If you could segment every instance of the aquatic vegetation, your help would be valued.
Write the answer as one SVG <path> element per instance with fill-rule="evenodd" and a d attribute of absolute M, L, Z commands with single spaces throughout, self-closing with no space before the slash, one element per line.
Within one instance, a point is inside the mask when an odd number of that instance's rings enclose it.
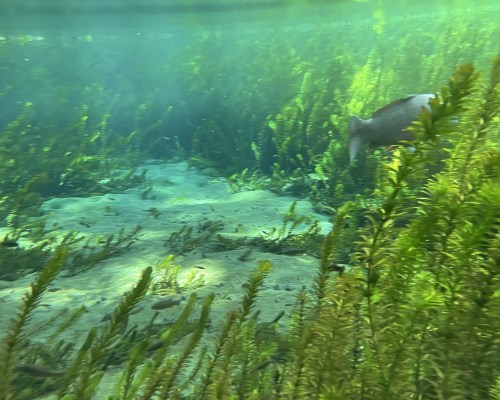
<path fill-rule="evenodd" d="M 156 265 L 154 269 L 153 280 L 151 287 L 151 291 L 153 294 L 170 295 L 193 291 L 204 285 L 203 276 L 200 272 L 195 270 L 190 273 L 181 281 L 178 276 L 181 267 L 175 262 L 175 256 L 169 254 L 167 257 Z"/>
<path fill-rule="evenodd" d="M 128 233 L 123 227 L 117 234 L 113 234 L 103 237 L 90 237 L 86 239 L 78 238 L 76 233 L 70 233 L 70 235 L 75 235 L 74 240 L 69 243 L 67 239 L 62 244 L 72 244 L 68 259 L 71 267 L 70 274 L 74 274 L 79 273 L 94 266 L 101 261 L 114 256 L 129 249 L 132 244 L 136 241 L 142 227 L 138 225 Z"/>
<path fill-rule="evenodd" d="M 291 172 L 298 168 L 308 172 L 311 168 L 311 164 L 316 156 L 321 155 L 329 144 L 333 129 L 330 122 L 331 108 L 328 101 L 334 88 L 334 82 L 316 78 L 312 72 L 305 72 L 296 97 L 286 104 L 279 113 L 267 122 L 273 133 L 273 141 L 276 148 L 277 164 L 283 172 Z"/>
<path fill-rule="evenodd" d="M 25 204 L 32 212 L 43 198 L 55 195 L 86 195 L 124 189 L 135 183 L 136 175 L 115 176 L 117 169 L 131 170 L 146 158 L 188 159 L 201 169 L 208 166 L 236 179 L 246 168 L 263 176 L 261 183 L 282 193 L 310 194 L 311 181 L 309 175 L 321 170 L 325 178 L 312 194 L 313 200 L 335 207 L 352 200 L 355 193 L 373 191 L 380 176 L 381 163 L 379 155 L 361 154 L 357 165 L 349 167 L 346 153 L 348 120 L 351 115 L 365 116 L 392 100 L 414 93 L 428 93 L 443 84 L 456 64 L 473 59 L 480 69 L 485 69 L 488 58 L 497 51 L 498 24 L 480 7 L 468 15 L 456 10 L 450 13 L 439 12 L 431 18 L 416 15 L 400 25 L 390 20 L 386 6 L 366 3 L 366 7 L 373 7 L 373 24 L 350 25 L 348 40 L 341 39 L 344 27 L 326 24 L 306 26 L 306 32 L 275 27 L 253 33 L 243 32 L 233 35 L 223 30 L 203 28 L 188 40 L 182 39 L 173 52 L 160 53 L 135 41 L 126 45 L 144 63 L 118 57 L 109 63 L 98 63 L 102 50 L 95 35 L 90 42 L 82 36 L 71 46 L 50 45 L 39 49 L 34 42 L 18 39 L 1 42 L 7 67 L 3 72 L 5 84 L 0 90 L 3 113 L 0 117 L 0 214 L 7 215 L 19 202 L 17 192 L 25 190 L 30 179 L 36 178 L 38 183 L 29 189 L 30 197 Z M 44 55 L 36 67 L 29 63 L 18 65 L 12 60 L 22 59 L 22 47 Z M 64 61 L 82 60 L 69 70 L 50 64 L 53 59 Z M 95 63 L 95 69 L 88 70 L 88 59 Z M 350 40 L 365 37 L 371 40 Z"/>
<path fill-rule="evenodd" d="M 98 398 L 101 380 L 110 365 L 123 367 L 110 399 L 182 398 L 355 399 L 448 398 L 494 399 L 500 397 L 499 301 L 500 227 L 499 154 L 500 58 L 495 58 L 489 79 L 483 77 L 488 58 L 498 50 L 499 22 L 477 7 L 468 15 L 458 12 L 409 17 L 398 25 L 379 1 L 372 19 L 362 26 L 335 27 L 320 24 L 295 30 L 271 28 L 255 35 L 205 29 L 167 56 L 149 57 L 154 48 L 139 43 L 133 59 L 113 59 L 109 64 L 126 61 L 127 69 L 89 76 L 86 62 L 79 63 L 60 80 L 60 68 L 47 62 L 14 64 L 24 57 L 10 39 L 1 42 L 4 87 L 0 87 L 0 215 L 11 232 L 0 241 L 0 278 L 15 279 L 27 271 L 42 271 L 30 288 L 0 345 L 0 398 L 22 400 L 54 392 L 62 398 Z M 255 300 L 271 265 L 263 260 L 243 288 L 244 298 L 218 327 L 209 325 L 209 314 L 215 310 L 212 295 L 198 301 L 195 293 L 186 301 L 154 305 L 156 311 L 183 307 L 179 316 L 166 326 L 153 318 L 148 326 L 126 327 L 129 315 L 148 290 L 162 294 L 184 292 L 191 287 L 178 279 L 179 268 L 171 257 L 160 262 L 155 273 L 149 268 L 102 327 L 93 327 L 78 349 L 62 339 L 61 333 L 81 315 L 81 309 L 70 312 L 45 344 L 29 340 L 39 328 L 29 325 L 45 290 L 61 269 L 70 265 L 75 273 L 129 247 L 139 231 L 84 240 L 76 233 L 57 239 L 40 224 L 39 205 L 52 196 L 87 195 L 123 190 L 145 179 L 133 169 L 147 157 L 176 160 L 181 157 L 200 169 L 209 167 L 229 176 L 234 190 L 271 188 L 274 192 L 310 196 L 320 208 L 332 210 L 333 230 L 323 239 L 314 222 L 296 214 L 293 204 L 279 227 L 270 228 L 266 237 L 234 239 L 223 234 L 220 220 L 180 229 L 165 240 L 169 253 L 185 254 L 199 248 L 210 251 L 244 249 L 239 261 L 247 261 L 254 249 L 290 255 L 306 253 L 320 258 L 315 288 L 300 291 L 291 316 L 279 314 L 273 322 L 261 322 Z M 477 64 L 461 66 L 414 125 L 416 153 L 400 148 L 394 152 L 360 153 L 355 165 L 349 165 L 347 126 L 350 115 L 365 116 L 393 99 L 415 93 L 434 92 L 463 61 Z M 82 60 L 83 47 L 50 45 L 42 48 L 43 60 Z M 87 58 L 101 67 L 94 46 Z M 28 248 L 18 245 L 22 238 L 39 244 Z M 140 196 L 150 199 L 151 189 L 146 187 Z M 25 50 L 30 45 L 26 36 L 20 40 Z M 57 315 L 41 325 L 50 328 Z M 144 210 L 156 219 L 159 210 Z M 345 37 L 364 38 L 354 43 Z"/>
<path fill-rule="evenodd" d="M 218 232 L 222 230 L 224 226 L 222 221 L 216 221 L 208 220 L 203 222 L 199 223 L 197 227 L 193 227 L 188 225 L 184 225 L 177 231 L 173 232 L 165 242 L 165 246 L 170 250 L 168 251 L 176 254 L 174 255 L 181 255 L 198 248 L 206 246 L 213 242 L 213 238 L 215 238 Z"/>
<path fill-rule="evenodd" d="M 32 272 L 39 271 L 45 264 L 46 260 L 52 256 L 55 248 L 66 245 L 67 253 L 65 260 L 65 276 L 75 275 L 94 266 L 100 262 L 128 250 L 136 240 L 141 228 L 139 225 L 129 232 L 122 228 L 117 234 L 111 234 L 107 236 L 94 236 L 86 237 L 73 230 L 63 235 L 57 231 L 46 232 L 41 221 L 37 231 L 31 230 L 27 232 L 17 231 L 6 236 L 0 244 L 0 278 L 6 280 L 14 280 Z M 19 246 L 18 239 L 28 237 L 31 242 L 23 246 Z M 9 246 L 4 245 L 9 242 Z"/>
<path fill-rule="evenodd" d="M 250 171 L 247 167 L 239 173 L 235 173 L 228 177 L 228 184 L 230 185 L 232 192 L 236 193 L 241 191 L 248 190 L 261 190 L 269 187 L 270 183 L 270 179 L 265 176 L 260 172 L 256 170 Z"/>
<path fill-rule="evenodd" d="M 0 382 L 0 386 L 3 398 L 7 399 L 14 398 L 14 394 L 13 381 L 16 375 L 15 365 L 18 360 L 15 352 L 19 352 L 23 338 L 22 331 L 39 303 L 41 295 L 44 293 L 50 283 L 58 274 L 64 262 L 66 255 L 66 249 L 62 247 L 57 252 L 52 259 L 48 262 L 36 281 L 31 286 L 31 290 L 25 296 L 21 307 L 18 314 L 13 320 L 9 332 L 2 342 L 2 346 L 1 353 L 2 357 L 1 369 L 3 378 Z"/>
<path fill-rule="evenodd" d="M 126 170 L 117 168 L 131 165 L 115 156 L 119 149 L 126 147 L 129 139 L 114 137 L 107 131 L 105 115 L 100 123 L 90 122 L 89 111 L 84 105 L 65 127 L 56 127 L 39 120 L 39 105 L 32 103 L 26 103 L 15 119 L 4 128 L 0 137 L 0 215 L 15 236 L 32 229 L 32 217 L 40 214 L 40 206 L 44 200 L 53 196 L 66 196 L 73 195 L 86 196 L 98 193 L 105 193 L 123 190 L 144 180 L 144 174 L 138 174 L 133 167 Z M 52 135 L 35 134 L 51 130 Z M 132 148 L 129 152 L 130 160 L 134 158 Z"/>
<path fill-rule="evenodd" d="M 359 230 L 350 268 L 339 268 L 348 218 L 356 209 L 356 203 L 347 203 L 337 210 L 332 231 L 324 238 L 315 288 L 299 292 L 291 318 L 282 329 L 275 323 L 282 318 L 281 312 L 272 322 L 259 322 L 255 302 L 262 284 L 271 267 L 269 261 L 261 261 L 244 286 L 244 294 L 239 306 L 225 317 L 215 336 L 205 333 L 214 296 L 204 298 L 199 314 L 187 334 L 181 330 L 194 311 L 196 295 L 191 295 L 176 321 L 165 330 L 155 330 L 154 337 L 143 337 L 137 328 L 126 337 L 128 356 L 110 399 L 151 398 L 154 394 L 165 398 L 277 398 L 387 399 L 416 398 L 435 399 L 457 397 L 493 399 L 497 392 L 500 373 L 498 333 L 500 329 L 500 288 L 500 224 L 499 203 L 500 156 L 498 146 L 500 87 L 500 56 L 494 62 L 489 80 L 480 77 L 470 64 L 459 67 L 431 107 L 413 128 L 418 136 L 417 151 L 412 153 L 402 148 L 385 166 L 380 202 L 365 214 L 369 224 Z M 126 317 L 151 285 L 152 269 L 147 269 L 134 289 L 127 294 L 105 327 L 91 329 L 82 348 L 67 353 L 63 364 L 44 367 L 37 359 L 25 360 L 25 348 L 20 346 L 22 334 L 44 291 L 63 265 L 68 251 L 63 247 L 55 252 L 25 298 L 8 334 L 1 342 L 2 399 L 19 398 L 18 394 L 37 390 L 37 386 L 22 389 L 15 378 L 23 374 L 38 375 L 40 380 L 54 383 L 43 388 L 47 391 L 55 390 L 64 398 L 94 398 L 105 370 L 113 341 L 122 337 Z M 426 176 L 425 171 L 433 161 L 431 155 L 438 139 L 445 139 L 447 156 L 434 176 Z M 416 183 L 412 176 L 420 182 L 413 207 L 407 208 L 407 185 Z M 284 235 L 297 219 L 292 206 L 284 222 Z M 461 123 L 451 126 L 447 122 L 449 115 L 459 115 Z"/>
<path fill-rule="evenodd" d="M 25 249 L 20 249 L 17 247 L 10 247 L 0 246 L 0 279 L 10 281 L 17 279 L 23 276 L 27 273 L 40 270 L 45 264 L 46 260 L 50 257 L 51 253 L 48 248 L 48 241 Z"/>
<path fill-rule="evenodd" d="M 241 261 L 246 260 L 254 249 L 270 253 L 291 255 L 302 254 L 307 254 L 315 256 L 319 255 L 319 247 L 323 237 L 320 231 L 319 222 L 308 216 L 296 213 L 296 202 L 292 202 L 289 208 L 283 215 L 283 224 L 279 227 L 272 227 L 261 235 L 254 237 L 233 237 L 222 232 L 224 225 L 222 221 L 216 221 L 208 220 L 200 223 L 195 227 L 185 224 L 180 230 L 173 232 L 165 242 L 166 247 L 177 256 L 196 250 L 202 251 L 203 253 L 233 250 L 241 248 L 246 249 L 240 257 Z M 169 265 L 168 257 L 165 266 Z"/>
<path fill-rule="evenodd" d="M 267 252 L 290 255 L 299 254 L 304 254 L 317 255 L 319 251 L 319 245 L 324 237 L 321 235 L 318 221 L 304 215 L 299 215 L 296 211 L 297 202 L 295 200 L 284 215 L 282 227 L 276 228 L 272 228 L 269 232 L 265 232 L 262 236 L 251 241 L 251 245 L 258 245 L 261 250 Z"/>

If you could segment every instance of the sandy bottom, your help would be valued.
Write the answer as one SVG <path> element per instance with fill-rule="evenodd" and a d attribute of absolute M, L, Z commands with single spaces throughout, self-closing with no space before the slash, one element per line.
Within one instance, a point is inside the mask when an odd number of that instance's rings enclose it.
<path fill-rule="evenodd" d="M 104 236 L 118 232 L 123 228 L 130 233 L 138 224 L 142 227 L 136 242 L 125 252 L 101 262 L 90 269 L 72 276 L 62 273 L 43 296 L 42 303 L 36 311 L 27 330 L 32 341 L 44 342 L 50 334 L 50 329 L 35 330 L 64 309 L 72 310 L 84 305 L 86 311 L 79 321 L 63 334 L 64 339 L 79 345 L 91 326 L 101 326 L 119 300 L 137 281 L 142 270 L 148 266 L 154 266 L 170 253 L 164 242 L 174 233 L 186 225 L 196 228 L 207 221 L 220 221 L 224 227 L 219 233 L 227 237 L 256 237 L 282 226 L 284 214 L 296 198 L 280 197 L 268 191 L 260 190 L 233 193 L 225 179 L 202 175 L 184 163 L 172 164 L 152 164 L 139 169 L 147 169 L 146 181 L 140 186 L 118 194 L 109 194 L 85 198 L 57 198 L 47 201 L 43 206 L 47 221 L 46 226 L 57 224 L 62 234 L 74 230 L 87 237 Z M 257 304 L 259 322 L 271 321 L 283 310 L 287 316 L 294 303 L 297 292 L 304 286 L 310 287 L 317 273 L 318 259 L 304 255 L 287 256 L 253 251 L 245 262 L 239 259 L 248 248 L 225 251 L 202 246 L 174 259 L 180 267 L 179 280 L 181 285 L 189 273 L 196 271 L 203 279 L 203 286 L 195 289 L 200 301 L 211 292 L 216 294 L 211 313 L 211 327 L 215 331 L 226 314 L 238 306 L 243 293 L 242 285 L 261 260 L 271 260 L 273 267 L 262 288 Z M 14 315 L 36 274 L 32 274 L 12 282 L 0 281 L 0 338 L 4 335 L 9 326 L 9 318 Z M 131 317 L 130 325 L 146 326 L 156 311 L 150 306 L 166 297 L 149 293 Z M 190 293 L 185 291 L 176 297 L 181 304 L 160 311 L 156 323 L 173 321 L 182 310 Z M 325 234 L 330 227 L 327 217 L 315 214 L 309 201 L 297 200 L 297 214 L 310 216 L 318 220 Z M 104 388 L 98 398 L 106 398 Z M 146 188 L 152 189 L 144 196 Z M 279 323 L 286 324 L 286 317 Z"/>

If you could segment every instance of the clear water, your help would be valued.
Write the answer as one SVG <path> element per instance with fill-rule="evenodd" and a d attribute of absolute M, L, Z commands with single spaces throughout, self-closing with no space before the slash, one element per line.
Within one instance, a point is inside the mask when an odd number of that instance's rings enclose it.
<path fill-rule="evenodd" d="M 255 168 L 251 143 L 258 141 L 269 120 L 300 92 L 300 86 L 306 72 L 326 81 L 331 98 L 324 100 L 336 120 L 330 131 L 341 146 L 346 146 L 346 125 L 351 112 L 367 115 L 386 102 L 409 94 L 436 92 L 445 84 L 456 66 L 462 63 L 475 63 L 480 70 L 485 70 L 498 49 L 500 5 L 495 1 L 361 1 L 159 1 L 39 1 L 19 0 L 0 3 L 0 130 L 5 129 L 30 103 L 39 126 L 26 135 L 49 138 L 54 129 L 63 129 L 80 117 L 82 107 L 86 108 L 89 120 L 99 124 L 105 115 L 107 130 L 126 136 L 136 132 L 140 148 L 155 158 L 169 157 L 180 152 L 188 156 L 198 156 L 196 141 L 209 141 L 206 135 L 197 140 L 195 130 L 220 129 L 223 136 L 234 138 L 233 149 L 236 154 L 232 160 L 224 161 L 225 173 L 240 172 L 244 167 Z M 378 79 L 368 75 L 366 83 L 359 83 L 359 72 L 365 67 L 380 73 Z M 217 148 L 208 155 L 209 161 L 216 161 Z M 268 164 L 272 164 L 274 150 L 270 148 Z"/>
<path fill-rule="evenodd" d="M 354 198 L 357 202 L 338 244 L 336 259 L 329 267 L 341 276 L 353 253 L 364 254 L 368 247 L 375 257 L 398 268 L 396 283 L 402 280 L 399 271 L 410 271 L 405 288 L 417 306 L 392 307 L 397 290 L 372 292 L 379 278 L 366 279 L 368 291 L 360 286 L 365 267 L 337 293 L 354 302 L 353 313 L 343 305 L 330 330 L 341 344 L 329 341 L 325 372 L 341 387 L 356 374 L 355 390 L 367 398 L 372 379 L 365 369 L 379 377 L 378 352 L 368 353 L 378 334 L 382 345 L 400 337 L 383 351 L 404 367 L 413 398 L 434 398 L 424 369 L 450 394 L 464 375 L 470 388 L 477 379 L 483 395 L 494 384 L 488 374 L 496 370 L 494 313 L 481 311 L 483 297 L 495 304 L 493 262 L 483 254 L 498 255 L 486 242 L 496 234 L 483 227 L 499 228 L 493 221 L 495 191 L 483 181 L 479 196 L 467 187 L 464 199 L 446 198 L 453 177 L 429 192 L 444 211 L 442 221 L 421 220 L 421 238 L 413 242 L 404 229 L 416 207 L 399 206 L 394 225 L 379 223 L 380 230 L 359 230 L 366 209 L 375 209 L 393 188 L 380 186 L 382 156 L 360 155 L 357 166 L 349 165 L 347 128 L 350 115 L 367 116 L 384 104 L 412 93 L 438 93 L 458 65 L 472 62 L 483 75 L 500 49 L 500 2 L 496 0 L 375 1 L 235 0 L 0 0 L 0 258 L 1 308 L 0 329 L 13 331 L 20 299 L 28 284 L 24 278 L 43 267 L 50 251 L 43 244 L 61 241 L 65 230 L 80 230 L 96 243 L 88 252 L 102 250 L 106 234 L 120 242 L 120 228 L 132 231 L 137 223 L 145 226 L 134 246 L 117 261 L 113 252 L 94 258 L 93 281 L 79 276 L 81 257 L 68 262 L 72 277 L 83 278 L 75 289 L 68 278 L 68 293 L 83 292 L 67 297 L 79 306 L 80 298 L 92 305 L 79 330 L 106 322 L 112 302 L 135 280 L 142 265 L 154 265 L 176 246 L 164 246 L 170 241 L 181 240 L 187 226 L 198 236 L 214 225 L 249 239 L 286 233 L 297 217 L 282 202 L 313 196 L 324 225 L 328 227 L 337 207 Z M 280 274 L 276 284 L 265 284 L 270 301 L 258 319 L 270 322 L 299 292 L 305 272 L 316 274 L 322 238 L 311 237 L 315 243 L 288 251 L 269 245 L 265 254 L 252 252 L 250 262 L 269 257 Z M 187 263 L 208 273 L 221 272 L 210 281 L 217 296 L 227 302 L 218 311 L 222 316 L 244 290 L 235 277 L 245 279 L 252 244 L 224 248 L 207 240 L 181 252 Z M 22 342 L 3 347 L 14 354 L 4 371 L 13 370 L 18 360 L 48 365 L 58 372 L 60 345 L 44 342 L 37 348 L 51 357 L 40 357 Z M 232 176 L 233 188 L 270 188 L 283 197 L 264 191 L 267 201 L 231 194 L 226 181 L 213 175 Z M 362 304 L 372 296 L 373 304 L 391 304 L 376 324 L 390 326 L 376 334 Z M 160 164 L 148 181 L 120 182 L 130 169 L 144 165 Z M 35 331 L 45 335 L 48 311 L 54 313 L 50 298 L 44 302 Z M 54 389 L 34 381 L 26 387 L 20 377 L 16 391 L 47 393 Z M 364 248 L 372 231 L 404 240 L 395 246 L 385 237 Z M 464 359 L 477 361 L 469 365 L 442 348 L 461 349 L 467 343 Z M 142 308 L 137 315 L 149 329 L 154 321 Z M 401 346 L 413 340 L 416 353 L 407 357 Z M 460 269 L 449 292 L 442 282 Z M 414 256 L 415 248 L 397 253 L 407 243 L 418 247 L 424 255 Z M 484 188 L 485 222 L 477 202 Z M 399 370 L 383 359 L 379 364 L 398 376 Z M 490 145 L 498 147 L 498 130 L 491 129 Z M 203 170 L 203 177 L 186 168 L 187 161 Z M 475 241 L 484 248 L 454 250 Z M 64 289 L 50 293 L 65 303 Z M 274 386 L 282 372 L 275 373 L 266 382 Z M 408 324 L 400 322 L 398 310 L 407 313 Z M 456 211 L 462 210 L 467 220 L 456 222 Z M 333 396 L 334 386 L 325 388 L 324 396 Z M 297 377 L 304 376 L 301 354 Z M 378 251 L 379 242 L 389 244 L 387 251 Z M 435 268 L 436 259 L 447 263 L 443 269 Z M 105 285 L 102 297 L 93 285 Z M 118 266 L 107 270 L 99 260 Z M 241 363 L 233 371 L 250 371 Z M 313 214 L 307 199 L 300 204 Z M 342 322 L 355 328 L 342 331 Z M 457 260 L 463 253 L 471 263 Z M 299 334 L 311 337 L 309 327 Z M 278 304 L 276 293 L 286 293 Z M 260 180 L 244 179 L 254 173 Z M 336 379 L 346 373 L 352 377 Z"/>
<path fill-rule="evenodd" d="M 287 1 L 283 0 L 255 1 L 175 1 L 169 0 L 127 1 L 39 1 L 17 0 L 0 3 L 0 93 L 11 87 L 8 94 L 0 97 L 2 112 L 0 126 L 4 126 L 18 111 L 16 104 L 41 99 L 50 104 L 52 96 L 61 96 L 54 87 L 64 86 L 80 89 L 96 82 L 103 85 L 105 101 L 108 105 L 117 94 L 128 99 L 115 100 L 116 111 L 123 112 L 124 102 L 142 102 L 144 96 L 152 91 L 161 92 L 157 100 L 165 105 L 181 100 L 194 105 L 197 99 L 184 78 L 193 73 L 194 66 L 186 61 L 189 56 L 210 57 L 211 71 L 200 71 L 196 78 L 201 90 L 208 90 L 215 86 L 223 100 L 225 91 L 232 92 L 236 82 L 250 94 L 259 95 L 258 106 L 276 110 L 276 88 L 260 85 L 256 74 L 271 75 L 281 68 L 279 58 L 285 55 L 279 52 L 293 48 L 303 62 L 319 67 L 345 48 L 352 52 L 352 63 L 362 65 L 373 48 L 379 46 L 380 55 L 391 64 L 402 55 L 390 52 L 403 39 L 415 42 L 416 56 L 425 57 L 441 49 L 435 48 L 435 42 L 454 29 L 469 29 L 471 21 L 478 30 L 497 23 L 500 12 L 500 5 L 495 1 Z M 456 43 L 452 34 L 447 39 L 454 53 L 453 65 L 447 65 L 440 80 L 444 83 L 457 62 L 474 62 L 485 65 L 498 48 L 493 41 L 500 36 L 490 36 L 490 43 L 476 43 L 477 32 L 471 32 L 470 42 Z M 408 73 L 414 65 L 398 65 L 402 73 Z M 424 90 L 425 82 L 415 82 L 413 90 Z M 385 24 L 380 35 L 375 31 L 380 23 Z M 258 64 L 259 68 L 252 70 L 248 63 Z M 290 71 L 289 79 L 296 79 L 296 74 Z M 278 78 L 287 71 L 277 71 Z M 247 87 L 240 82 L 247 79 Z"/>

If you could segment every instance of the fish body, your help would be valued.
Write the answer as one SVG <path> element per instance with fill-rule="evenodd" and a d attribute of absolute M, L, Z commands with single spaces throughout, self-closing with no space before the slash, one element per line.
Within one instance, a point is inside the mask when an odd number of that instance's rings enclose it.
<path fill-rule="evenodd" d="M 407 129 L 420 113 L 423 108 L 430 110 L 429 100 L 436 97 L 434 94 L 419 94 L 409 96 L 392 102 L 373 113 L 372 117 L 368 120 L 364 120 L 356 116 L 352 116 L 349 125 L 349 149 L 350 161 L 353 161 L 361 148 L 367 144 L 371 149 L 380 146 L 388 146 L 396 144 L 402 141 L 415 139 L 415 134 L 411 131 Z"/>
<path fill-rule="evenodd" d="M 19 372 L 27 373 L 27 374 L 38 377 L 56 377 L 64 375 L 63 371 L 54 370 L 46 367 L 33 364 L 20 364 L 14 368 Z"/>
<path fill-rule="evenodd" d="M 158 301 L 151 306 L 151 308 L 155 310 L 159 310 L 169 308 L 180 304 L 180 299 L 176 299 L 169 298 L 162 300 Z"/>
<path fill-rule="evenodd" d="M 9 240 L 5 240 L 0 242 L 0 246 L 4 247 L 15 248 L 19 247 L 19 243 L 17 241 Z"/>

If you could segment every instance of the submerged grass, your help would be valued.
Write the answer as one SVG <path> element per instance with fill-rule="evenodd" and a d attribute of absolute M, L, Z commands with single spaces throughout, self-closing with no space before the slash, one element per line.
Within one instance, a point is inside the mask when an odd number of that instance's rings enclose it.
<path fill-rule="evenodd" d="M 387 165 L 381 179 L 381 205 L 366 213 L 367 225 L 358 232 L 351 269 L 338 269 L 337 260 L 350 228 L 344 223 L 352 209 L 351 203 L 339 209 L 333 230 L 325 239 L 315 291 L 300 292 L 289 323 L 284 330 L 258 322 L 254 303 L 271 264 L 264 260 L 249 277 L 240 306 L 228 314 L 214 336 L 207 331 L 213 296 L 206 297 L 190 334 L 173 348 L 172 342 L 194 310 L 197 298 L 193 295 L 173 325 L 161 333 L 157 343 L 142 339 L 131 349 L 125 366 L 116 381 L 110 399 L 340 399 L 498 399 L 500 374 L 500 295 L 500 151 L 499 147 L 500 56 L 494 60 L 489 80 L 481 78 L 471 64 L 459 67 L 431 107 L 431 112 L 423 114 L 414 128 L 419 136 L 416 153 L 402 148 Z M 91 328 L 83 345 L 72 354 L 56 376 L 47 373 L 27 386 L 18 380 L 21 374 L 33 373 L 34 369 L 22 368 L 26 351 L 20 344 L 25 327 L 46 289 L 64 263 L 67 251 L 62 246 L 49 261 L 25 297 L 7 335 L 1 340 L 0 399 L 27 399 L 39 394 L 40 380 L 53 382 L 44 389 L 62 399 L 101 399 L 99 383 L 106 371 L 107 359 L 123 329 L 127 317 L 146 291 L 151 281 L 151 269 L 146 269 L 136 286 L 122 300 L 105 326 Z M 433 166 L 436 142 L 441 142 L 444 155 L 438 170 L 429 176 L 426 171 Z M 457 117 L 459 124 L 445 124 L 450 115 Z"/>

